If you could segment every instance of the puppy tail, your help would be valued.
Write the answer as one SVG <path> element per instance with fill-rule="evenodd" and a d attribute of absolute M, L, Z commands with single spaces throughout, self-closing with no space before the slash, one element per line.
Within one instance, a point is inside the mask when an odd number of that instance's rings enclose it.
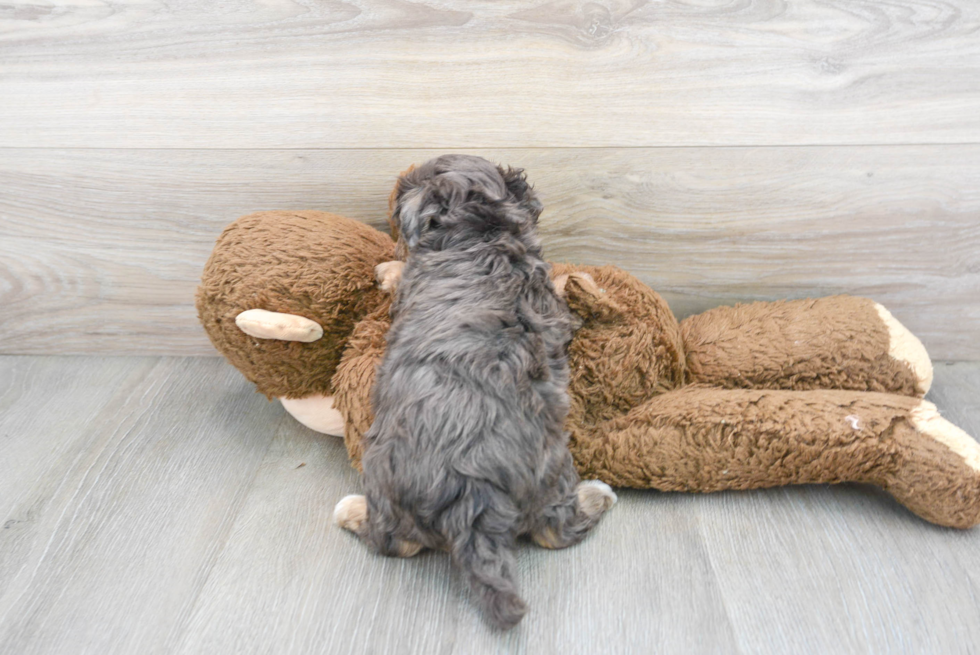
<path fill-rule="evenodd" d="M 483 533 L 473 530 L 464 538 L 456 541 L 454 552 L 454 559 L 467 577 L 480 606 L 493 624 L 502 629 L 509 629 L 519 623 L 528 610 L 525 601 L 518 595 L 515 580 L 515 560 L 513 550 L 502 537 Z"/>

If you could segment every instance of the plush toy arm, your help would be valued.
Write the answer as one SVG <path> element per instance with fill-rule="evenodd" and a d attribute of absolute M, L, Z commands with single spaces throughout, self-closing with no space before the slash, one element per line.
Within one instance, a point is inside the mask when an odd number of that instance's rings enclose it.
<path fill-rule="evenodd" d="M 402 274 L 406 262 L 396 260 L 380 263 L 375 268 L 375 277 L 381 289 L 390 293 L 394 293 Z"/>
<path fill-rule="evenodd" d="M 900 395 L 849 391 L 734 390 L 688 387 L 660 395 L 622 417 L 599 425 L 588 434 L 573 435 L 571 447 L 582 477 L 596 477 L 612 485 L 679 491 L 707 492 L 730 489 L 750 489 L 794 484 L 860 482 L 881 486 L 909 509 L 930 522 L 964 529 L 980 523 L 980 445 L 964 432 L 939 416 L 931 403 Z"/>
<path fill-rule="evenodd" d="M 599 286 L 591 273 L 583 267 L 575 268 L 565 265 L 556 265 L 553 270 L 553 281 L 556 293 L 565 300 L 573 313 L 588 323 L 600 323 L 621 322 L 629 320 L 629 314 L 607 291 Z M 587 268 L 597 270 L 592 267 Z"/>
<path fill-rule="evenodd" d="M 686 357 L 687 381 L 729 388 L 810 389 L 842 389 L 876 391 L 921 397 L 927 392 L 932 380 L 932 365 L 923 345 L 882 306 L 868 299 L 844 295 L 811 300 L 764 302 L 716 308 L 681 321 L 681 331 Z"/>
<path fill-rule="evenodd" d="M 352 464 L 356 469 L 361 470 L 362 440 L 373 422 L 372 405 L 372 393 L 376 376 L 376 371 L 382 360 L 386 345 L 385 336 L 390 326 L 390 296 L 387 301 L 359 322 L 354 328 L 332 381 L 335 390 L 334 405 L 344 419 L 344 440 Z"/>

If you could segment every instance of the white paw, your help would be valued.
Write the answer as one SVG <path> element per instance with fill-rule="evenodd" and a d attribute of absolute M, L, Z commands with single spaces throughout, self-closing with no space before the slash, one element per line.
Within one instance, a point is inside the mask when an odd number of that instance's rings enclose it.
<path fill-rule="evenodd" d="M 610 508 L 617 502 L 618 498 L 610 486 L 605 483 L 598 480 L 581 481 L 576 488 L 580 508 L 587 514 L 592 515 L 604 512 Z"/>
<path fill-rule="evenodd" d="M 336 524 L 340 527 L 358 533 L 367 518 L 367 507 L 365 495 L 348 495 L 341 499 L 335 506 L 333 517 Z"/>
<path fill-rule="evenodd" d="M 609 485 L 599 480 L 588 480 L 580 482 L 580 486 L 588 486 L 597 488 L 602 494 L 602 495 L 611 499 L 612 504 L 615 504 L 618 500 L 618 496 Z"/>

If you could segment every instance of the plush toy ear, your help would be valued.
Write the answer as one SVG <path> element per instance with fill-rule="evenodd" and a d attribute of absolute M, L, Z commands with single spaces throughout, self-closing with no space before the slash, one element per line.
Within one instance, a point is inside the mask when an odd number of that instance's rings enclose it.
<path fill-rule="evenodd" d="M 299 315 L 277 312 L 257 308 L 243 311 L 236 316 L 235 322 L 239 329 L 246 334 L 258 338 L 309 343 L 319 340 L 323 335 L 323 329 L 317 322 Z"/>

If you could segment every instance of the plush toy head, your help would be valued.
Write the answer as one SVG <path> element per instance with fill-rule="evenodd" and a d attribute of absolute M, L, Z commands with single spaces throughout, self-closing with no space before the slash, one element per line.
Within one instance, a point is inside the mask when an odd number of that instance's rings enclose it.
<path fill-rule="evenodd" d="M 331 380 L 355 324 L 384 299 L 374 280 L 375 265 L 393 259 L 393 243 L 387 235 L 359 222 L 328 213 L 311 211 L 255 213 L 241 218 L 224 229 L 204 270 L 196 298 L 199 317 L 214 346 L 264 394 L 270 397 L 298 398 L 314 394 L 332 395 Z M 277 326 L 297 333 L 288 339 L 256 337 L 262 333 L 253 328 L 247 334 L 236 319 L 247 310 L 264 310 L 252 323 L 292 320 L 292 325 Z"/>

